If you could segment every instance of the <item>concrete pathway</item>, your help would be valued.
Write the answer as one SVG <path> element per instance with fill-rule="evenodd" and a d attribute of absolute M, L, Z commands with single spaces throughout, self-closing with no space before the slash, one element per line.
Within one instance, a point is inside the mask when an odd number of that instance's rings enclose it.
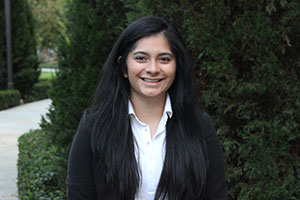
<path fill-rule="evenodd" d="M 58 69 L 56 68 L 41 68 L 41 71 L 44 72 L 58 72 Z"/>
<path fill-rule="evenodd" d="M 0 200 L 18 200 L 17 196 L 18 192 L 16 183 L 17 181 L 17 169 L 18 147 L 18 137 L 27 132 L 31 129 L 38 129 L 41 118 L 42 115 L 46 114 L 51 103 L 51 99 L 49 99 L 39 101 L 22 105 L 8 109 L 0 111 Z"/>

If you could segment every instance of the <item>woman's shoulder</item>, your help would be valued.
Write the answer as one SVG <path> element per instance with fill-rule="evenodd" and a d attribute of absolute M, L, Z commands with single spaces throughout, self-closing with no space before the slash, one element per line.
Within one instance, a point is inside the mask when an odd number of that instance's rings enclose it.
<path fill-rule="evenodd" d="M 96 117 L 96 112 L 98 112 L 94 109 L 89 108 L 84 110 L 82 115 L 82 119 L 90 122 L 94 121 Z"/>
<path fill-rule="evenodd" d="M 85 133 L 89 133 L 90 136 L 90 134 L 96 121 L 97 121 L 97 114 L 96 110 L 92 109 L 88 109 L 84 110 L 82 115 L 78 126 L 78 130 L 84 130 Z"/>
<path fill-rule="evenodd" d="M 201 115 L 200 113 L 201 117 L 201 120 L 202 118 L 203 122 L 206 122 L 207 123 L 211 121 L 210 115 L 205 111 L 201 111 Z"/>
<path fill-rule="evenodd" d="M 211 136 L 215 135 L 216 133 L 215 128 L 213 124 L 210 116 L 206 111 L 202 111 L 200 114 L 200 120 L 202 131 L 203 129 L 204 136 L 206 139 Z"/>
<path fill-rule="evenodd" d="M 200 111 L 200 114 L 197 116 L 200 116 L 200 120 L 202 125 L 211 125 L 212 123 L 211 117 L 210 116 L 207 112 L 203 110 L 204 111 Z"/>

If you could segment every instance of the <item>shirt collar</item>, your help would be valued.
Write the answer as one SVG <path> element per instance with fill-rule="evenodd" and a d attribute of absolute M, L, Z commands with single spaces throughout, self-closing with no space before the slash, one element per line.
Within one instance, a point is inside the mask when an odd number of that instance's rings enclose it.
<path fill-rule="evenodd" d="M 169 118 L 171 118 L 173 114 L 171 101 L 170 98 L 169 94 L 167 94 L 167 96 L 164 109 L 164 113 L 166 113 L 167 114 Z"/>
<path fill-rule="evenodd" d="M 167 114 L 169 118 L 171 118 L 173 114 L 171 102 L 169 94 L 167 94 L 166 100 L 163 113 L 166 113 Z M 133 106 L 130 100 L 128 102 L 128 115 L 133 115 L 136 119 L 137 117 L 134 111 Z"/>

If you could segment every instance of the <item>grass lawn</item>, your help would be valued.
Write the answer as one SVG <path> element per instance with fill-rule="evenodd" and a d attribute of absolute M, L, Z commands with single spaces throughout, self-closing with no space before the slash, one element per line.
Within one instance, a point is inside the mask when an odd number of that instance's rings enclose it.
<path fill-rule="evenodd" d="M 39 75 L 39 80 L 50 80 L 56 77 L 56 73 L 54 72 L 41 72 L 40 77 Z"/>
<path fill-rule="evenodd" d="M 56 69 L 58 66 L 58 64 L 42 63 L 39 65 L 39 68 L 52 68 Z"/>

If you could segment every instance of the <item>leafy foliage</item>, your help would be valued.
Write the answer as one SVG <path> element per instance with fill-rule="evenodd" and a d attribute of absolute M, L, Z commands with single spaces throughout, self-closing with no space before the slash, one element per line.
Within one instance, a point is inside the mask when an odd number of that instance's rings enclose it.
<path fill-rule="evenodd" d="M 0 90 L 0 110 L 6 109 L 10 107 L 16 106 L 20 104 L 20 98 L 21 96 L 19 91 L 17 90 Z"/>
<path fill-rule="evenodd" d="M 300 19 L 299 4 L 292 2 L 285 5 L 278 5 L 276 12 L 270 13 L 266 11 L 268 5 L 242 1 L 238 1 L 230 5 L 222 5 L 226 12 L 217 12 L 215 6 L 205 8 L 210 13 L 221 13 L 219 17 L 210 18 L 219 24 L 220 30 L 214 25 L 201 31 L 211 36 L 203 39 L 203 34 L 195 35 L 194 39 L 190 40 L 190 44 L 196 44 L 197 40 L 205 41 L 205 39 L 209 39 L 203 48 L 199 45 L 193 47 L 199 55 L 203 52 L 202 57 L 198 60 L 199 64 L 200 80 L 204 81 L 203 88 L 203 99 L 217 126 L 219 135 L 224 147 L 226 162 L 226 172 L 231 199 L 298 199 L 300 186 L 299 181 L 299 147 L 296 143 L 299 143 L 299 104 L 300 95 L 299 86 L 299 58 L 293 57 L 300 49 L 292 49 L 291 41 L 295 47 L 299 46 L 299 40 L 289 40 L 300 32 L 298 26 L 293 27 L 292 21 Z M 204 28 L 204 23 L 195 26 Z M 287 26 L 294 30 L 289 33 Z"/>
<path fill-rule="evenodd" d="M 49 48 L 56 49 L 60 41 L 65 35 L 64 12 L 66 1 L 60 0 L 28 0 L 33 12 L 34 18 L 34 24 L 38 47 L 42 49 L 45 48 Z"/>
<path fill-rule="evenodd" d="M 11 27 L 12 53 L 13 75 L 13 80 L 16 88 L 20 91 L 22 97 L 25 98 L 31 89 L 34 83 L 36 82 L 39 75 L 38 66 L 38 61 L 36 53 L 36 44 L 35 35 L 33 29 L 33 20 L 31 11 L 29 6 L 26 0 L 16 0 L 11 3 Z M 6 45 L 5 24 L 5 17 L 4 12 L 0 12 L 0 77 L 0 89 L 6 89 L 7 85 L 6 54 Z M 0 1 L 0 10 L 4 11 L 4 1 Z"/>
<path fill-rule="evenodd" d="M 124 9 L 122 4 L 118 0 L 110 1 L 95 0 L 87 2 L 82 0 L 73 0 L 69 7 L 68 22 L 67 26 L 68 40 L 63 42 L 60 46 L 59 61 L 59 71 L 50 91 L 53 106 L 48 116 L 50 122 L 43 121 L 42 125 L 43 129 L 49 133 L 50 137 L 54 144 L 65 147 L 70 145 L 83 111 L 89 104 L 89 100 L 94 90 L 99 77 L 101 68 L 117 36 L 119 35 L 124 22 Z"/>
<path fill-rule="evenodd" d="M 65 167 L 67 165 L 67 161 L 64 156 L 66 153 L 63 149 L 53 145 L 49 143 L 49 141 L 47 138 L 46 133 L 40 130 L 31 131 L 23 135 L 19 139 L 19 148 L 18 171 L 18 185 L 19 197 L 21 200 L 42 199 L 51 199 L 56 200 L 61 199 L 65 199 L 65 186 L 64 182 L 59 182 L 62 175 L 66 176 Z"/>
<path fill-rule="evenodd" d="M 49 96 L 48 94 L 51 87 L 52 80 L 50 79 L 44 79 L 40 80 L 36 83 L 35 83 L 26 100 L 26 102 L 30 102 L 39 100 L 49 98 Z"/>

